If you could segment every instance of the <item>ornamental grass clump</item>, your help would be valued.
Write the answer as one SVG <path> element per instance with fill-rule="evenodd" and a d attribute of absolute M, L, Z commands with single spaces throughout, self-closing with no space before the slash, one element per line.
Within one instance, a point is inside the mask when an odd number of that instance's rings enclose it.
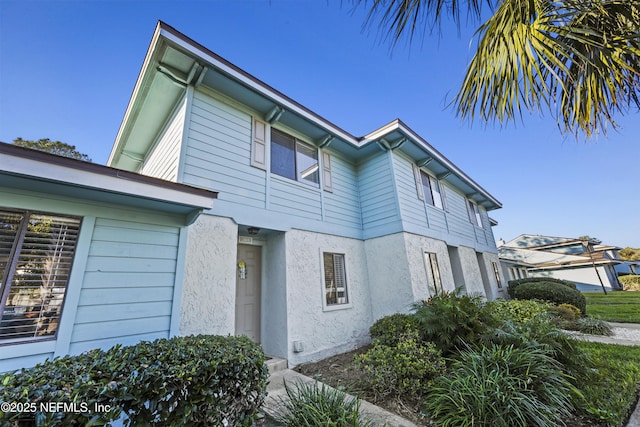
<path fill-rule="evenodd" d="M 570 415 L 573 405 L 569 395 L 573 388 L 556 360 L 540 348 L 493 345 L 475 350 L 463 350 L 452 363 L 448 374 L 435 378 L 425 400 L 425 410 L 436 426 L 490 426 L 499 427 L 552 426 L 565 425 L 563 420 Z"/>
<path fill-rule="evenodd" d="M 285 383 L 286 398 L 281 398 L 278 413 L 274 418 L 279 425 L 286 427 L 372 427 L 373 423 L 360 415 L 360 400 L 350 396 L 343 392 L 332 388 L 320 383 L 305 383 L 299 382 L 292 388 Z"/>

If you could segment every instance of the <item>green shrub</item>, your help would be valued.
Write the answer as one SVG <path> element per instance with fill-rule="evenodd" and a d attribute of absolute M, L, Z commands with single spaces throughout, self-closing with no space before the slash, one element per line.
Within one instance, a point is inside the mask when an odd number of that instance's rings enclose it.
<path fill-rule="evenodd" d="M 629 291 L 640 291 L 640 275 L 627 275 L 623 276 L 617 277 L 622 284 L 624 290 Z"/>
<path fill-rule="evenodd" d="M 548 316 L 541 315 L 519 325 L 507 323 L 496 329 L 486 345 L 495 344 L 505 346 L 514 346 L 518 348 L 539 348 L 558 362 L 566 374 L 577 384 L 588 380 L 590 373 L 591 362 L 587 354 L 579 348 L 578 341 L 571 337 L 556 326 Z"/>
<path fill-rule="evenodd" d="M 582 314 L 586 314 L 586 298 L 578 291 L 565 286 L 560 286 L 556 283 L 540 281 L 539 282 L 525 283 L 519 285 L 513 292 L 513 298 L 522 300 L 527 299 L 533 299 L 549 301 L 557 305 L 565 303 L 573 305 L 579 308 Z"/>
<path fill-rule="evenodd" d="M 90 409 L 86 412 L 38 412 L 27 414 L 43 425 L 51 426 L 94 423 L 103 425 L 125 414 L 125 425 L 221 425 L 250 426 L 266 395 L 267 368 L 264 364 L 264 354 L 259 346 L 246 337 L 226 337 L 201 335 L 143 342 L 128 347 L 116 346 L 106 351 L 95 350 L 75 356 L 68 356 L 0 377 L 0 402 L 42 402 L 85 403 Z M 15 413 L 0 414 L 0 424 L 10 423 L 26 415 Z M 111 409 L 108 413 L 93 413 L 95 403 Z"/>
<path fill-rule="evenodd" d="M 610 336 L 614 333 L 608 323 L 602 320 L 590 317 L 584 317 L 575 321 L 573 329 L 582 333 L 596 335 Z"/>
<path fill-rule="evenodd" d="M 581 310 L 577 307 L 571 304 L 564 303 L 557 306 L 550 308 L 549 312 L 553 315 L 557 317 L 562 320 L 572 322 L 577 320 L 581 315 Z"/>
<path fill-rule="evenodd" d="M 371 427 L 373 423 L 363 418 L 359 413 L 360 401 L 356 398 L 352 398 L 343 392 L 317 382 L 315 383 L 298 383 L 293 390 L 285 383 L 287 398 L 281 398 L 278 413 L 275 417 L 275 421 L 284 427 Z"/>
<path fill-rule="evenodd" d="M 570 413 L 573 404 L 568 396 L 572 387 L 563 373 L 559 363 L 539 348 L 522 348 L 495 345 L 479 349 L 462 351 L 459 358 L 452 363 L 450 372 L 435 379 L 426 399 L 426 411 L 437 426 L 492 426 L 499 427 L 564 425 L 563 421 Z"/>
<path fill-rule="evenodd" d="M 409 314 L 396 313 L 392 315 L 386 316 L 376 321 L 370 328 L 370 333 L 372 340 L 379 342 L 381 344 L 392 346 L 397 344 L 401 337 L 405 334 L 412 334 L 418 331 L 419 323 L 415 315 Z"/>
<path fill-rule="evenodd" d="M 531 277 L 527 278 L 508 281 L 507 291 L 510 297 L 514 299 L 514 292 L 521 284 L 532 283 L 546 282 L 558 284 L 568 287 L 575 290 L 576 288 L 576 284 L 572 282 L 567 281 L 548 277 Z"/>
<path fill-rule="evenodd" d="M 419 322 L 421 332 L 424 340 L 433 342 L 445 355 L 450 353 L 458 347 L 463 347 L 479 341 L 484 334 L 491 331 L 493 327 L 499 323 L 490 310 L 486 310 L 480 297 L 464 295 L 459 295 L 455 293 L 445 293 L 433 297 L 414 306 L 416 316 Z"/>
<path fill-rule="evenodd" d="M 379 396 L 393 395 L 416 396 L 424 395 L 432 379 L 445 370 L 445 362 L 440 352 L 433 343 L 425 343 L 420 340 L 418 334 L 414 332 L 413 336 L 405 333 L 395 346 L 384 345 L 379 342 L 374 342 L 373 347 L 363 354 L 354 358 L 355 366 L 364 372 L 364 377 L 370 389 Z"/>
<path fill-rule="evenodd" d="M 486 303 L 486 308 L 490 310 L 494 315 L 496 317 L 502 320 L 507 320 L 517 324 L 523 323 L 539 315 L 546 313 L 554 305 L 546 301 L 526 300 L 509 300 L 499 299 L 497 300 Z"/>

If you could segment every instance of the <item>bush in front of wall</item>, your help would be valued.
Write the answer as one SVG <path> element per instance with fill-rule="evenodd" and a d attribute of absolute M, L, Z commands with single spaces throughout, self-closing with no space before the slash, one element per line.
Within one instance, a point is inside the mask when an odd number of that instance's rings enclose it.
<path fill-rule="evenodd" d="M 586 314 L 586 299 L 579 291 L 566 286 L 562 286 L 552 282 L 538 281 L 539 282 L 526 283 L 520 284 L 513 293 L 513 298 L 523 300 L 532 299 L 549 301 L 557 305 L 564 304 L 570 304 L 580 309 L 582 315 Z"/>
<path fill-rule="evenodd" d="M 507 290 L 510 297 L 514 299 L 514 293 L 517 288 L 522 284 L 533 283 L 538 283 L 542 282 L 553 283 L 567 287 L 573 289 L 577 289 L 575 283 L 559 279 L 552 278 L 548 277 L 531 277 L 527 278 L 512 280 L 508 282 Z"/>
<path fill-rule="evenodd" d="M 429 414 L 433 423 L 437 426 L 492 426 L 499 427 L 564 425 L 563 421 L 570 413 L 573 406 L 569 396 L 572 386 L 563 373 L 559 363 L 540 348 L 493 345 L 473 350 L 463 350 L 452 364 L 448 373 L 434 380 L 425 400 L 425 412 Z"/>
<path fill-rule="evenodd" d="M 413 334 L 419 330 L 419 322 L 414 314 L 395 313 L 378 319 L 370 328 L 370 335 L 373 341 L 377 342 L 384 345 L 392 346 L 396 345 L 404 334 Z"/>
<path fill-rule="evenodd" d="M 424 395 L 432 379 L 445 370 L 445 361 L 440 352 L 433 343 L 426 343 L 421 340 L 418 334 L 415 332 L 411 334 L 403 334 L 396 344 L 392 346 L 383 344 L 375 341 L 371 349 L 355 358 L 354 363 L 356 367 L 364 372 L 364 377 L 371 390 L 379 396 L 395 395 L 416 397 Z"/>
<path fill-rule="evenodd" d="M 0 402 L 61 402 L 68 405 L 76 404 L 77 411 L 37 411 L 29 413 L 0 413 L 0 425 L 10 424 L 29 416 L 40 425 L 54 426 L 71 425 L 106 425 L 124 415 L 124 425 L 229 425 L 247 427 L 252 425 L 255 415 L 265 398 L 268 374 L 262 349 L 246 337 L 228 337 L 200 335 L 157 340 L 126 347 L 116 346 L 106 351 L 94 350 L 75 356 L 68 356 L 43 363 L 31 368 L 0 376 Z M 107 412 L 93 411 L 95 407 L 111 409 Z"/>
<path fill-rule="evenodd" d="M 415 314 L 418 319 L 423 340 L 433 342 L 436 346 L 445 355 L 452 353 L 456 348 L 460 348 L 480 341 L 484 335 L 492 330 L 500 322 L 490 310 L 486 309 L 481 297 L 477 296 L 461 295 L 454 293 L 444 293 L 430 298 L 415 305 Z"/>

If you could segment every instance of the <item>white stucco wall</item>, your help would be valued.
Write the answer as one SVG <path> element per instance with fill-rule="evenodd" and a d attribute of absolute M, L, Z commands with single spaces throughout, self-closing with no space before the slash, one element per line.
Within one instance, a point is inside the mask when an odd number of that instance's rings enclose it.
<path fill-rule="evenodd" d="M 463 246 L 458 246 L 458 253 L 464 278 L 464 283 L 467 295 L 477 295 L 486 296 L 482 279 L 482 273 L 481 273 L 475 249 Z"/>
<path fill-rule="evenodd" d="M 281 232 L 269 235 L 267 243 L 263 248 L 262 256 L 263 260 L 263 267 L 261 325 L 262 346 L 266 354 L 282 358 L 288 358 L 288 335 L 286 271 L 286 254 L 285 233 Z"/>
<path fill-rule="evenodd" d="M 442 241 L 414 234 L 404 233 L 406 251 L 411 277 L 414 301 L 419 301 L 424 300 L 435 294 L 435 289 L 430 285 L 431 281 L 427 272 L 430 267 L 425 259 L 425 252 L 436 253 L 443 290 L 448 291 L 453 291 L 455 287 L 452 270 L 446 243 Z"/>
<path fill-rule="evenodd" d="M 291 230 L 285 234 L 286 246 L 286 257 L 288 268 L 286 273 L 289 353 L 288 359 L 291 366 L 313 360 L 317 360 L 364 345 L 369 340 L 368 329 L 372 323 L 369 288 L 367 281 L 367 265 L 363 241 L 298 230 Z M 345 264 L 350 307 L 323 311 L 324 281 L 322 273 L 322 252 L 345 253 Z M 301 340 L 305 350 L 301 352 L 293 352 L 293 342 Z"/>
<path fill-rule="evenodd" d="M 403 232 L 366 240 L 364 244 L 368 269 L 369 284 L 372 302 L 372 315 L 373 321 L 390 314 L 401 312 L 406 313 L 410 311 L 413 302 L 412 275 L 407 257 Z"/>
<path fill-rule="evenodd" d="M 195 334 L 233 334 L 235 330 L 235 268 L 237 252 L 237 225 L 230 219 L 205 214 L 189 227 L 189 231 L 185 265 L 181 313 L 180 333 L 184 335 Z"/>

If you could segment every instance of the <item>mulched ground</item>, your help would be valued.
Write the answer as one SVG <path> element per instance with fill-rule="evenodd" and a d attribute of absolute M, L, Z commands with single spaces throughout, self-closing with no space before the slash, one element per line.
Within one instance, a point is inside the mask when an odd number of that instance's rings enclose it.
<path fill-rule="evenodd" d="M 420 416 L 420 405 L 418 401 L 403 401 L 397 398 L 391 399 L 373 395 L 365 390 L 361 374 L 352 365 L 354 357 L 367 351 L 369 347 L 363 347 L 353 351 L 330 357 L 321 361 L 297 366 L 294 370 L 304 375 L 315 379 L 336 388 L 344 390 L 374 404 L 403 417 L 419 425 L 426 426 L 431 425 L 427 419 Z M 566 421 L 566 425 L 572 427 L 601 427 L 605 425 L 576 416 Z"/>

